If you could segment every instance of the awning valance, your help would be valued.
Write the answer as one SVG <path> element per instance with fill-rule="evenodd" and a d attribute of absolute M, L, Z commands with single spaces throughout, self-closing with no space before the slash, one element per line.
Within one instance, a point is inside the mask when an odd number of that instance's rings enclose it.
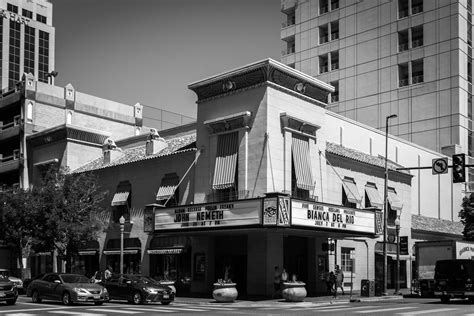
<path fill-rule="evenodd" d="M 128 181 L 126 182 L 122 182 L 118 185 L 115 193 L 111 203 L 111 206 L 127 205 L 128 203 L 129 196 L 131 191 L 131 185 Z"/>
<path fill-rule="evenodd" d="M 348 201 L 352 203 L 357 204 L 361 202 L 361 197 L 357 188 L 356 184 L 354 180 L 349 178 L 344 178 L 343 181 L 343 189 L 345 190 L 346 196 Z"/>
<path fill-rule="evenodd" d="M 82 256 L 93 255 L 95 255 L 99 252 L 96 250 L 80 250 L 79 249 L 78 254 Z"/>
<path fill-rule="evenodd" d="M 156 196 L 156 200 L 165 200 L 171 197 L 174 193 L 179 182 L 179 177 L 175 174 L 177 173 L 173 173 L 169 174 L 166 174 L 162 180 L 161 184 L 159 188 Z"/>
<path fill-rule="evenodd" d="M 185 248 L 184 247 L 181 247 L 177 248 L 168 248 L 154 249 L 150 249 L 146 252 L 149 254 L 180 254 L 184 252 Z"/>
<path fill-rule="evenodd" d="M 312 191 L 314 188 L 313 178 L 312 176 L 310 160 L 309 143 L 309 138 L 293 133 L 292 140 L 292 155 L 294 164 L 296 180 L 296 186 L 300 189 Z"/>
<path fill-rule="evenodd" d="M 234 132 L 218 135 L 216 160 L 212 188 L 215 190 L 225 189 L 234 187 L 235 183 L 236 170 L 237 166 L 237 159 L 239 146 L 238 137 L 238 131 Z"/>
<path fill-rule="evenodd" d="M 365 191 L 370 202 L 371 206 L 376 207 L 380 209 L 383 209 L 383 201 L 375 185 L 367 184 L 365 187 Z"/>
<path fill-rule="evenodd" d="M 402 201 L 398 198 L 396 191 L 393 189 L 389 188 L 387 191 L 387 198 L 389 203 L 392 210 L 401 211 L 403 207 L 403 205 Z"/>
<path fill-rule="evenodd" d="M 121 251 L 119 250 L 105 250 L 102 252 L 106 255 L 120 255 Z M 136 254 L 141 250 L 135 249 L 124 249 L 123 252 L 123 254 Z"/>

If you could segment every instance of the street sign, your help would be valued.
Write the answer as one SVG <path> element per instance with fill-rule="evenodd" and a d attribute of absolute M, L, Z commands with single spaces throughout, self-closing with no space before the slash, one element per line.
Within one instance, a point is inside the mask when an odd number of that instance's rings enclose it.
<path fill-rule="evenodd" d="M 446 157 L 444 158 L 436 158 L 432 160 L 432 174 L 434 175 L 439 174 L 443 174 L 448 172 L 448 158 Z"/>
<path fill-rule="evenodd" d="M 400 236 L 400 246 L 399 244 L 400 250 L 400 254 L 403 255 L 408 255 L 408 236 Z"/>

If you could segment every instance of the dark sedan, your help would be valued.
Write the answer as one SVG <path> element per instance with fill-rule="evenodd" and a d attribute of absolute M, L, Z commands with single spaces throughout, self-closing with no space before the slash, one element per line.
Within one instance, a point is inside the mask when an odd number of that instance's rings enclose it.
<path fill-rule="evenodd" d="M 14 305 L 16 302 L 18 297 L 18 293 L 16 285 L 10 280 L 6 277 L 2 276 L 0 276 L 0 301 L 4 301 L 9 305 Z"/>
<path fill-rule="evenodd" d="M 126 300 L 131 303 L 136 304 L 141 304 L 151 302 L 160 302 L 165 305 L 168 304 L 174 300 L 174 293 L 171 288 L 162 285 L 150 278 L 137 275 L 114 275 L 111 279 L 103 283 L 108 290 L 110 299 L 122 300 Z"/>
<path fill-rule="evenodd" d="M 32 302 L 39 303 L 44 299 L 61 301 L 66 305 L 71 305 L 77 302 L 92 302 L 96 305 L 101 305 L 109 299 L 109 296 L 107 291 L 102 285 L 90 283 L 90 280 L 85 276 L 77 274 L 68 274 L 48 273 L 41 278 L 33 280 L 29 285 L 27 289 L 27 296 L 32 297 Z"/>

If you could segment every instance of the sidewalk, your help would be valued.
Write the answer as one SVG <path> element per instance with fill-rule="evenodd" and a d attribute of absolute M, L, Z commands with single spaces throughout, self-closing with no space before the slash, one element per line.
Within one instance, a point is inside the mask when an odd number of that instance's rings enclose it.
<path fill-rule="evenodd" d="M 345 304 L 361 302 L 366 302 L 386 300 L 398 300 L 403 299 L 403 295 L 409 294 L 406 290 L 402 290 L 400 295 L 393 295 L 370 297 L 361 297 L 359 292 L 354 292 L 352 296 L 347 293 L 344 295 L 338 295 L 337 298 L 330 296 L 306 297 L 303 302 L 287 302 L 281 298 L 275 299 L 253 300 L 242 300 L 238 299 L 233 303 L 217 303 L 211 296 L 208 298 L 180 297 L 176 297 L 175 302 L 199 305 L 228 305 L 238 307 L 272 307 L 279 306 L 284 307 L 289 305 L 294 306 L 322 306 L 334 304 Z"/>

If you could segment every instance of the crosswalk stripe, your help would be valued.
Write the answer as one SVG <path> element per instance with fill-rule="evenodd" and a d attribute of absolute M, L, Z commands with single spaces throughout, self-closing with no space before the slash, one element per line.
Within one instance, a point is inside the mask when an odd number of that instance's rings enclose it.
<path fill-rule="evenodd" d="M 205 311 L 209 311 L 205 309 L 193 308 L 187 308 L 175 306 L 171 306 L 165 309 L 173 310 L 188 311 L 200 311 L 204 312 Z"/>
<path fill-rule="evenodd" d="M 435 309 L 427 310 L 416 311 L 405 313 L 397 313 L 397 315 L 405 315 L 407 316 L 412 315 L 416 315 L 434 313 L 439 313 L 444 312 L 457 310 L 457 308 L 443 308 L 439 309 Z"/>
<path fill-rule="evenodd" d="M 234 309 L 238 307 L 231 308 L 227 307 L 213 306 L 204 305 L 200 305 L 199 308 L 204 308 L 214 310 L 212 309 L 224 310 L 230 311 L 232 310 L 236 310 Z"/>
<path fill-rule="evenodd" d="M 125 308 L 128 310 L 144 311 L 151 312 L 156 312 L 171 313 L 176 312 L 170 309 L 158 308 L 146 308 L 134 307 L 132 308 Z"/>
<path fill-rule="evenodd" d="M 87 313 L 81 312 L 82 311 L 77 312 L 62 310 L 60 311 L 51 311 L 48 313 L 54 313 L 63 315 L 64 314 L 73 315 L 90 316 L 105 316 L 106 314 Z"/>
<path fill-rule="evenodd" d="M 140 313 L 139 311 L 135 311 L 119 310 L 113 310 L 112 312 L 117 313 L 130 314 L 135 314 Z M 92 309 L 86 309 L 89 311 L 108 312 L 110 312 L 112 311 L 110 309 L 100 308 L 90 308 Z"/>
<path fill-rule="evenodd" d="M 369 310 L 355 311 L 354 313 L 358 314 L 363 313 L 374 313 L 378 312 L 393 311 L 399 310 L 410 309 L 417 308 L 415 307 L 407 306 L 409 307 L 401 307 L 385 308 L 381 309 Z"/>

